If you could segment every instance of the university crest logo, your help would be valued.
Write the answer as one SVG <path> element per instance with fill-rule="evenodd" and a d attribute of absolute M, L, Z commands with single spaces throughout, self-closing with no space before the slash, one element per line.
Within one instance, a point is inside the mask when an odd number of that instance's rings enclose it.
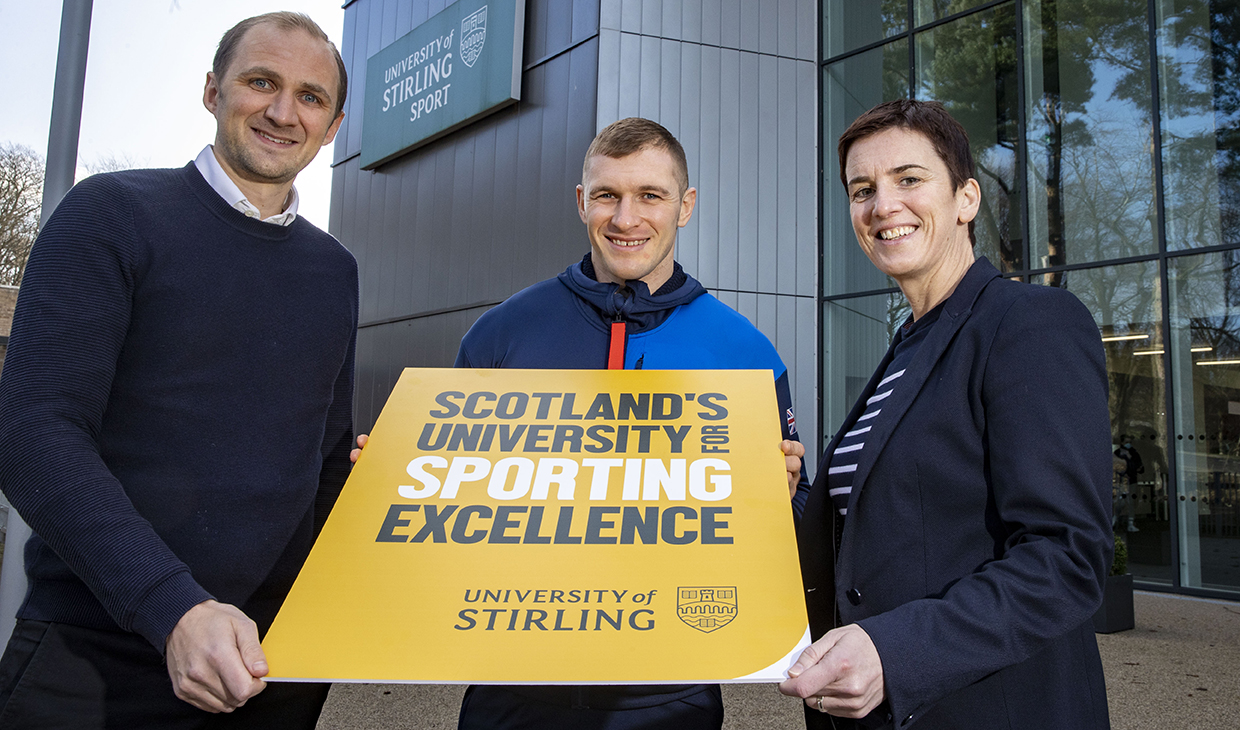
<path fill-rule="evenodd" d="M 462 61 L 469 67 L 473 67 L 483 48 L 486 36 L 487 6 L 484 6 L 462 20 L 459 48 Z"/>
<path fill-rule="evenodd" d="M 709 633 L 729 624 L 738 615 L 737 592 L 736 586 L 715 586 L 713 587 L 679 587 L 677 593 L 677 614 L 682 622 L 702 632 Z"/>

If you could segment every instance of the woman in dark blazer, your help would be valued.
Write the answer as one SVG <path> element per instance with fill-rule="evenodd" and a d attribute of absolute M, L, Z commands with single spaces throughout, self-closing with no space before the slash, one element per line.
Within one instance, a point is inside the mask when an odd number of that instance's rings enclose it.
<path fill-rule="evenodd" d="M 857 240 L 874 265 L 897 281 L 913 310 L 826 452 L 799 526 L 801 561 L 814 644 L 801 657 L 780 689 L 805 700 L 809 727 L 984 728 L 1109 728 L 1102 668 L 1092 628 L 1112 547 L 1109 517 L 1111 457 L 1106 372 L 1099 332 L 1088 310 L 1065 290 L 1008 281 L 984 258 L 974 260 L 971 227 L 981 199 L 965 132 L 939 104 L 902 100 L 881 105 L 859 118 L 839 140 L 840 162 Z"/>

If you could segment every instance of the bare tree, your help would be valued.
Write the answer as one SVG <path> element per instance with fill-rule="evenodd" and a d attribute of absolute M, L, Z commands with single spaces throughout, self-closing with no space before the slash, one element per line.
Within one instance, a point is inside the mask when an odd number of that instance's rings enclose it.
<path fill-rule="evenodd" d="M 0 143 L 0 285 L 20 285 L 27 259 L 38 232 L 45 165 L 42 158 L 30 148 L 21 145 Z"/>

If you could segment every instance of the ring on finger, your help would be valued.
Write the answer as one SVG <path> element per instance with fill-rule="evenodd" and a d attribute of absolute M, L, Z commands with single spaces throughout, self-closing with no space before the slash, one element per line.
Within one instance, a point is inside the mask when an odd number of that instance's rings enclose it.
<path fill-rule="evenodd" d="M 818 696 L 816 702 L 817 708 L 819 712 L 826 712 L 823 705 L 823 696 Z"/>

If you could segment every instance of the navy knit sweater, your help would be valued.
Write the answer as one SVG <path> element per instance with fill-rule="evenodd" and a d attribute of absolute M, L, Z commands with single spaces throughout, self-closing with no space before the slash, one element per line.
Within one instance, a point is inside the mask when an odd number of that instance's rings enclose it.
<path fill-rule="evenodd" d="M 187 609 L 210 597 L 240 606 L 266 631 L 348 474 L 354 346 L 358 315 L 356 262 L 346 248 L 299 216 L 288 228 L 249 219 L 226 204 L 191 164 L 182 169 L 133 171 L 89 177 L 68 194 L 41 233 L 30 257 L 16 311 L 0 389 L 0 487 L 36 533 L 25 552 L 30 588 L 18 617 L 137 632 L 162 652 L 167 635 Z"/>

